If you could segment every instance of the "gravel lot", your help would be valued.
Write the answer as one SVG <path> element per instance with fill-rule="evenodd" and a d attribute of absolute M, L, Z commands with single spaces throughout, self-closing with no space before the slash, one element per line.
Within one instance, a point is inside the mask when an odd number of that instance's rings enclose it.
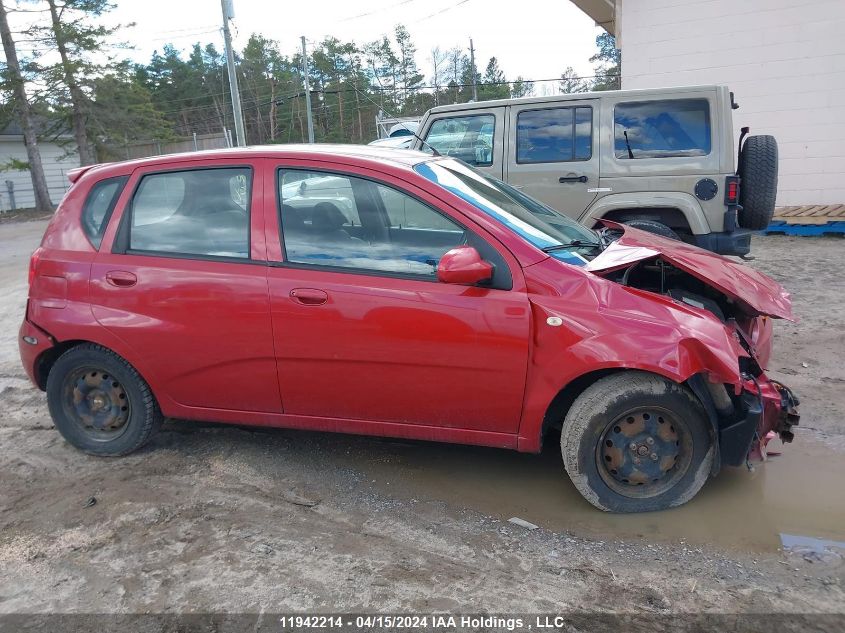
<path fill-rule="evenodd" d="M 527 613 L 584 609 L 658 614 L 671 612 L 756 613 L 785 612 L 845 614 L 845 551 L 810 541 L 783 550 L 780 534 L 845 541 L 845 387 L 845 280 L 845 239 L 773 237 L 755 238 L 753 264 L 792 290 L 801 324 L 777 324 L 773 374 L 801 394 L 803 419 L 794 443 L 753 474 L 739 468 L 721 474 L 690 504 L 674 511 L 638 516 L 607 516 L 577 497 L 552 446 L 540 457 L 490 449 L 171 421 L 146 450 L 118 460 L 85 456 L 65 443 L 51 424 L 43 394 L 29 385 L 18 360 L 17 331 L 25 303 L 27 262 L 46 225 L 39 221 L 0 224 L 0 613 L 91 612 L 478 611 Z M 541 526 L 532 532 L 507 522 L 514 515 Z M 827 620 L 816 630 L 832 630 L 845 620 Z"/>

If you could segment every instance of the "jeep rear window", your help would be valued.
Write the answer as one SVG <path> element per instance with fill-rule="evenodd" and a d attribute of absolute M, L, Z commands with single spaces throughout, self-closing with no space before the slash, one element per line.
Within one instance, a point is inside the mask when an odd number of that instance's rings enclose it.
<path fill-rule="evenodd" d="M 127 177 L 117 177 L 100 181 L 93 186 L 86 199 L 82 210 L 81 221 L 84 232 L 94 247 L 99 250 L 100 245 L 107 226 L 115 205 L 126 182 Z"/>
<path fill-rule="evenodd" d="M 706 156 L 711 152 L 711 127 L 709 105 L 707 99 L 680 99 L 622 103 L 616 105 L 614 114 L 615 140 L 615 158 L 620 159 L 661 158 Z"/>

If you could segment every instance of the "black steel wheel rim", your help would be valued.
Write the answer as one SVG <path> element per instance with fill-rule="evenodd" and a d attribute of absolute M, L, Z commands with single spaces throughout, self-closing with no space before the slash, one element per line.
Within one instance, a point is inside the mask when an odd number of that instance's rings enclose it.
<path fill-rule="evenodd" d="M 77 429 L 94 441 L 111 441 L 123 435 L 126 431 L 131 413 L 131 405 L 129 395 L 119 380 L 107 371 L 92 366 L 71 371 L 64 380 L 62 396 L 63 406 L 67 418 L 73 422 Z"/>
<path fill-rule="evenodd" d="M 634 498 L 647 498 L 657 496 L 672 488 L 687 473 L 692 460 L 692 436 L 686 423 L 680 416 L 660 407 L 653 406 L 635 408 L 619 416 L 607 425 L 596 448 L 597 468 L 602 479 L 612 490 L 624 496 Z"/>

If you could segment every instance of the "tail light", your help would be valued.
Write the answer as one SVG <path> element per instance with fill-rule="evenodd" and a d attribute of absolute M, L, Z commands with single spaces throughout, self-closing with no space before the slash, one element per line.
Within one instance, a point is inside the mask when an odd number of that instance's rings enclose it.
<path fill-rule="evenodd" d="M 28 283 L 29 287 L 31 288 L 35 279 L 40 258 L 43 251 L 43 247 L 39 247 L 32 253 L 29 264 Z"/>
<path fill-rule="evenodd" d="M 740 178 L 737 176 L 727 176 L 725 184 L 725 205 L 735 205 L 739 204 L 739 194 Z"/>

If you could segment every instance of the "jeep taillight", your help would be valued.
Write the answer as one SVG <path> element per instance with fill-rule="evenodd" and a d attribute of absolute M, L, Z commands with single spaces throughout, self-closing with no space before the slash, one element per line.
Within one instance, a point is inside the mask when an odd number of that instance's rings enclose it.
<path fill-rule="evenodd" d="M 740 180 L 738 176 L 726 176 L 725 191 L 725 205 L 735 205 L 739 204 L 739 190 Z"/>
<path fill-rule="evenodd" d="M 30 260 L 28 278 L 28 284 L 30 288 L 32 287 L 35 277 L 37 273 L 37 269 L 40 258 L 43 251 L 43 247 L 38 247 L 32 254 Z"/>

